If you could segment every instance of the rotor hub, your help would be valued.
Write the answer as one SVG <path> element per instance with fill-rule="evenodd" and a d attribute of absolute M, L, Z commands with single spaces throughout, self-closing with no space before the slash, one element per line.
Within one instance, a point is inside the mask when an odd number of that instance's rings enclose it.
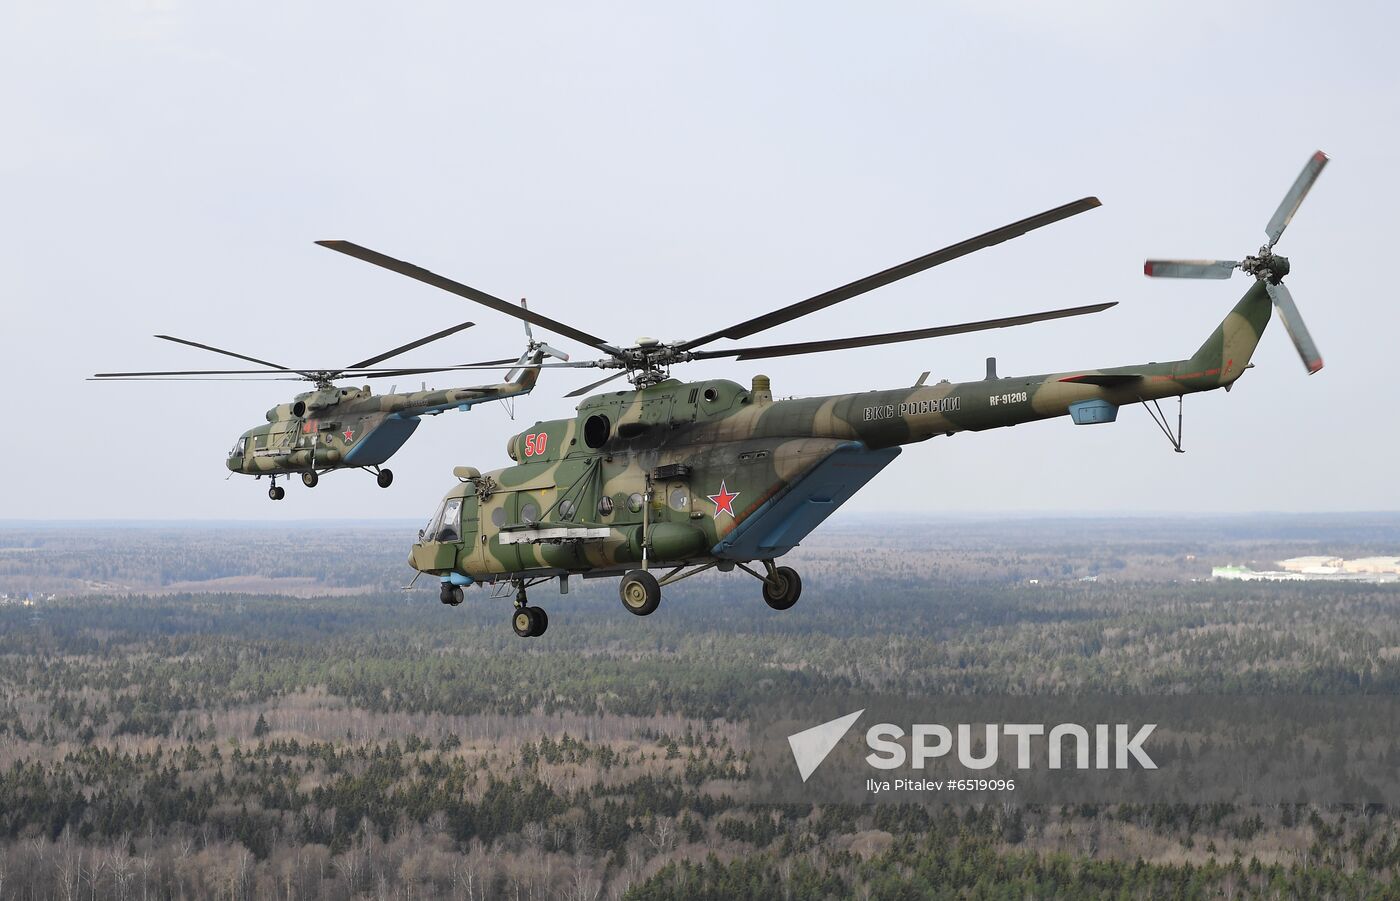
<path fill-rule="evenodd" d="M 1272 252 L 1267 245 L 1261 248 L 1258 256 L 1247 256 L 1240 264 L 1241 271 L 1266 281 L 1272 284 L 1279 284 L 1283 277 L 1289 273 L 1291 267 L 1287 258 Z"/>

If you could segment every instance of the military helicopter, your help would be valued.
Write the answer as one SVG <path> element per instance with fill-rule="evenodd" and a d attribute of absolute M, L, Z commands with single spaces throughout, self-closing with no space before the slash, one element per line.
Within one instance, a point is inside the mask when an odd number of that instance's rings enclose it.
<path fill-rule="evenodd" d="M 1240 268 L 1256 281 L 1193 355 L 1171 362 L 1016 377 L 999 377 L 992 357 L 983 380 L 926 384 L 927 372 L 911 387 L 799 399 L 775 400 L 769 378 L 757 374 L 748 387 L 725 379 L 685 382 L 669 377 L 674 363 L 725 357 L 750 360 L 893 343 L 1099 312 L 1107 303 L 957 325 L 833 340 L 712 350 L 699 349 L 718 338 L 741 339 L 950 260 L 1100 205 L 1094 197 L 1076 201 L 777 310 L 690 340 L 665 343 L 644 338 L 625 348 L 404 262 L 345 241 L 322 244 L 472 299 L 604 351 L 603 359 L 531 365 L 618 368 L 633 381 L 633 389 L 589 396 L 571 418 L 537 423 L 507 441 L 511 466 L 485 473 L 465 465 L 452 470 L 457 480 L 413 546 L 408 562 L 416 571 L 439 577 L 441 602 L 458 606 L 468 585 L 493 585 L 499 597 L 515 590 L 514 632 L 523 637 L 544 635 L 549 617 L 529 602 L 526 590 L 552 578 L 566 594 L 570 577 L 619 577 L 623 607 L 641 617 L 657 611 L 663 587 L 707 570 L 742 571 L 759 581 L 764 602 L 783 611 L 797 603 L 803 584 L 797 572 L 776 562 L 898 456 L 907 443 L 1064 416 L 1079 426 L 1113 422 L 1123 405 L 1143 403 L 1180 452 L 1180 415 L 1174 435 L 1158 400 L 1231 386 L 1247 369 L 1274 305 L 1310 374 L 1322 368 L 1321 358 L 1282 280 L 1290 267 L 1271 250 L 1328 159 L 1320 153 L 1311 159 L 1268 225 L 1268 244 L 1243 262 L 1149 260 L 1147 275 L 1218 278 Z"/>
<path fill-rule="evenodd" d="M 415 432 L 422 417 L 454 410 L 465 411 L 478 404 L 530 393 L 540 374 L 538 365 L 547 356 L 567 361 L 568 355 L 534 339 L 526 323 L 526 348 L 504 380 L 496 384 L 401 393 L 373 394 L 371 387 L 338 387 L 334 381 L 345 376 L 368 379 L 410 376 L 439 369 L 405 368 L 374 368 L 388 359 L 472 327 L 475 323 L 465 322 L 338 369 L 293 368 L 183 338 L 159 334 L 157 338 L 248 361 L 268 368 L 255 370 L 200 370 L 98 373 L 91 378 L 105 380 L 265 378 L 310 381 L 315 387 L 265 412 L 266 423 L 247 430 L 237 440 L 225 459 L 229 472 L 270 478 L 269 499 L 283 500 L 286 488 L 276 484 L 279 476 L 299 475 L 306 488 L 316 487 L 322 474 L 341 469 L 362 469 L 375 475 L 380 488 L 390 487 L 394 472 L 382 466 Z M 467 365 L 488 366 L 512 364 L 511 358 Z"/>

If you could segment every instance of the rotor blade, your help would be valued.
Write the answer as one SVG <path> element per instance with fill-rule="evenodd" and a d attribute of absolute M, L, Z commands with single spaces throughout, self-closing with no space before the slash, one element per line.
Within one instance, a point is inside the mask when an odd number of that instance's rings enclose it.
<path fill-rule="evenodd" d="M 1271 248 L 1279 239 L 1329 159 L 1321 150 L 1313 154 L 1288 192 L 1266 227 L 1266 231 L 1269 240 L 1268 244 Z"/>
<path fill-rule="evenodd" d="M 1151 277 L 1228 279 L 1239 265 L 1237 261 L 1217 260 L 1147 260 L 1144 265 L 1144 274 Z"/>
<path fill-rule="evenodd" d="M 699 359 L 734 356 L 740 361 L 829 351 L 904 342 L 942 336 L 1021 325 L 1042 321 L 1096 313 L 1115 306 L 1117 301 L 1098 304 L 924 329 L 830 340 L 746 348 L 694 352 L 694 358 Z"/>
<path fill-rule="evenodd" d="M 624 371 L 612 374 L 602 379 L 589 384 L 563 395 L 565 397 L 576 397 L 590 392 L 604 384 L 628 374 Z"/>
<path fill-rule="evenodd" d="M 346 370 L 366 368 L 400 354 L 456 333 L 473 326 L 474 322 L 465 322 L 454 326 L 359 362 L 346 367 Z"/>
<path fill-rule="evenodd" d="M 1323 368 L 1323 362 L 1317 347 L 1304 323 L 1288 288 L 1282 283 L 1275 284 L 1266 281 L 1265 286 L 1279 313 L 1280 317 L 1294 344 L 1309 374 L 1314 374 Z"/>
<path fill-rule="evenodd" d="M 399 260 L 350 242 L 341 240 L 322 240 L 315 243 L 409 277 L 473 301 L 505 314 L 592 346 L 610 354 L 620 353 L 619 349 L 598 337 L 505 301 L 492 295 L 437 274 L 411 263 Z"/>
<path fill-rule="evenodd" d="M 183 381 L 247 382 L 286 381 L 304 381 L 304 379 L 288 376 L 280 376 L 268 378 L 236 377 L 195 377 L 175 376 L 164 378 L 150 378 L 117 376 L 103 377 L 94 376 L 84 379 L 88 381 L 155 381 L 160 380 Z"/>
<path fill-rule="evenodd" d="M 186 376 L 229 375 L 272 375 L 283 376 L 295 371 L 280 368 L 272 370 L 207 370 L 122 372 L 97 373 L 90 377 L 96 379 Z"/>
<path fill-rule="evenodd" d="M 1005 241 L 1041 227 L 1100 206 L 1098 198 L 1087 197 L 971 238 L 780 309 L 680 344 L 677 350 L 688 350 L 720 338 L 739 339 L 817 311 L 973 252 Z"/>
<path fill-rule="evenodd" d="M 266 366 L 274 369 L 290 371 L 287 367 L 274 363 L 238 353 L 181 338 L 165 335 L 155 335 L 156 338 L 190 346 L 221 354 Z"/>
<path fill-rule="evenodd" d="M 520 363 L 519 359 L 504 359 L 496 361 L 448 366 L 386 370 L 382 369 L 344 373 L 346 378 L 380 378 L 457 371 L 466 371 L 496 369 L 524 369 L 596 367 L 595 362 L 560 363 Z"/>

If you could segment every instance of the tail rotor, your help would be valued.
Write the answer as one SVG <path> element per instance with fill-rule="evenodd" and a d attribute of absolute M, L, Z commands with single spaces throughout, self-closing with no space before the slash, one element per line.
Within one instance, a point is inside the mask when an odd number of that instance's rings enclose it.
<path fill-rule="evenodd" d="M 1323 361 L 1290 293 L 1281 280 L 1290 270 L 1289 259 L 1273 253 L 1273 249 L 1328 161 L 1328 157 L 1319 150 L 1308 161 L 1266 226 L 1268 241 L 1258 252 L 1239 261 L 1219 260 L 1147 260 L 1143 272 L 1151 277 L 1226 279 L 1237 269 L 1254 277 L 1263 283 L 1309 374 L 1315 373 L 1323 369 Z"/>
<path fill-rule="evenodd" d="M 544 357 L 551 357 L 564 361 L 569 361 L 569 354 L 555 348 L 544 342 L 536 341 L 533 337 L 530 321 L 523 321 L 528 346 L 517 361 L 517 367 L 510 370 L 504 379 L 508 382 L 515 381 L 520 374 L 524 365 L 532 362 L 532 358 L 537 352 Z M 526 299 L 521 297 L 520 305 L 523 309 L 528 310 Z"/>

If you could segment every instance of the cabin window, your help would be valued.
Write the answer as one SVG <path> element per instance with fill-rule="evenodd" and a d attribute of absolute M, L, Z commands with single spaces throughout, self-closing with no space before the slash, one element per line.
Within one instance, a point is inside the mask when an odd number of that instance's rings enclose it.
<path fill-rule="evenodd" d="M 520 511 L 522 523 L 533 524 L 539 521 L 539 508 L 534 502 L 523 504 Z"/>
<path fill-rule="evenodd" d="M 669 501 L 672 508 L 678 511 L 683 511 L 687 509 L 689 504 L 689 497 L 686 489 L 677 487 L 671 492 L 669 497 Z"/>
<path fill-rule="evenodd" d="M 436 540 L 440 542 L 451 541 L 460 541 L 460 514 L 462 502 L 462 498 L 450 498 L 444 504 L 440 519 L 440 524 L 436 534 Z"/>
<path fill-rule="evenodd" d="M 506 522 L 506 513 L 503 506 L 497 506 L 492 510 L 491 517 L 492 524 L 498 529 L 505 526 Z"/>
<path fill-rule="evenodd" d="M 637 513 L 642 510 L 643 502 L 643 496 L 639 493 L 632 493 L 628 499 L 628 505 L 630 512 Z"/>
<path fill-rule="evenodd" d="M 609 496 L 605 495 L 598 501 L 598 511 L 601 516 L 605 517 L 609 516 L 613 513 L 614 507 L 613 499 Z"/>
<path fill-rule="evenodd" d="M 421 534 L 421 539 L 429 541 L 460 541 L 460 518 L 462 499 L 458 497 L 452 497 L 444 500 L 438 511 Z"/>
<path fill-rule="evenodd" d="M 559 503 L 558 510 L 562 519 L 571 519 L 577 508 L 574 501 L 566 498 Z"/>

